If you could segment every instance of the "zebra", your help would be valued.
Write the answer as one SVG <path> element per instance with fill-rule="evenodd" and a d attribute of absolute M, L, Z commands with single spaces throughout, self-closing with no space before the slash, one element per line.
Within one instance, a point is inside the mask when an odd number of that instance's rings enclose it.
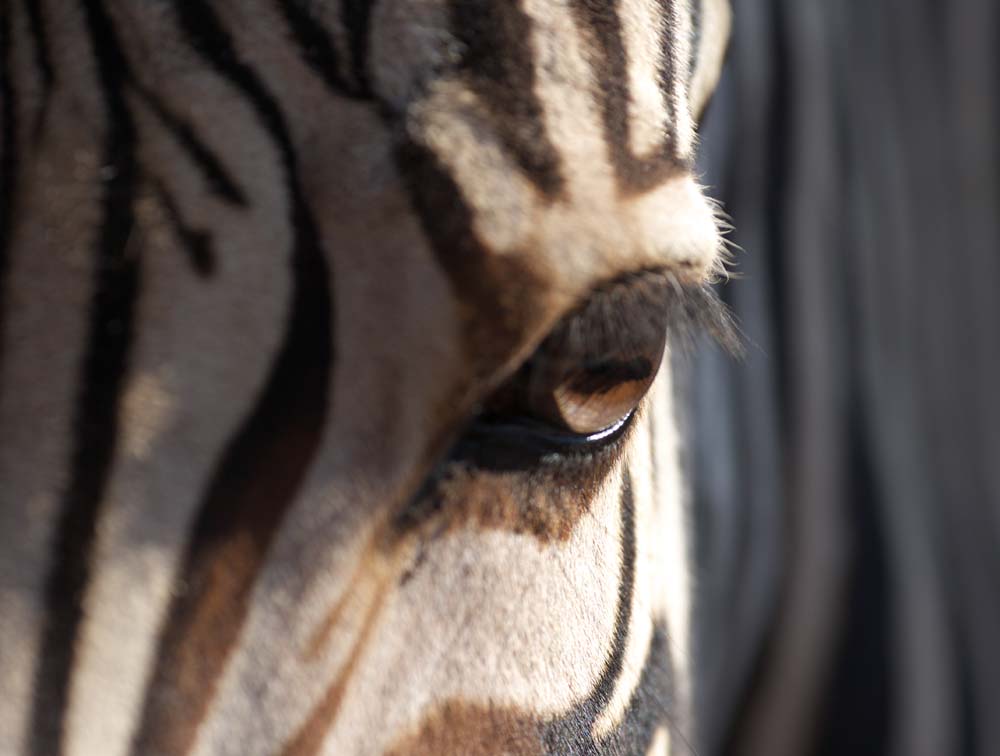
<path fill-rule="evenodd" d="M 709 285 L 725 273 L 724 221 L 695 174 L 696 122 L 719 76 L 731 15 L 723 0 L 304 0 L 227 2 L 5 1 L 0 5 L 0 182 L 0 482 L 0 753 L 35 755 L 697 753 L 692 699 L 690 517 L 680 465 L 670 360 L 692 326 L 731 340 L 728 318 Z"/>

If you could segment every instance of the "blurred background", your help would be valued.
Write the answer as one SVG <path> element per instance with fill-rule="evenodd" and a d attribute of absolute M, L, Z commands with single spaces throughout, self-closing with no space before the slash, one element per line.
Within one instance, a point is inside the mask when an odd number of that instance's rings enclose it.
<path fill-rule="evenodd" d="M 710 629 L 699 641 L 702 710 L 715 713 L 702 734 L 712 753 L 793 754 L 1000 754 L 1000 83 L 1000 3 L 994 0 L 734 0 L 735 34 L 723 83 L 703 123 L 702 178 L 733 218 L 736 278 L 719 289 L 740 320 L 747 354 L 737 361 L 706 345 L 686 364 L 683 383 L 691 398 L 689 466 L 694 474 L 703 624 Z"/>

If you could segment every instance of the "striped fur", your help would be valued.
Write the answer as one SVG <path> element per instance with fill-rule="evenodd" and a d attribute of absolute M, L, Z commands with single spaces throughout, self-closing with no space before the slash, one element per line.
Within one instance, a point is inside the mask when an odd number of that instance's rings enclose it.
<path fill-rule="evenodd" d="M 681 303 L 720 270 L 721 245 L 715 213 L 693 178 L 694 121 L 715 84 L 729 23 L 722 0 L 407 0 L 172 2 L 0 0 L 0 623 L 0 753 L 38 756 L 228 754 L 689 753 L 692 728 L 690 530 L 679 467 L 669 360 L 624 436 L 585 453 L 530 455 L 515 441 L 508 463 L 468 430 L 484 403 L 581 303 L 609 298 L 610 327 L 629 328 L 643 313 L 637 287 L 660 281 L 664 297 Z"/>

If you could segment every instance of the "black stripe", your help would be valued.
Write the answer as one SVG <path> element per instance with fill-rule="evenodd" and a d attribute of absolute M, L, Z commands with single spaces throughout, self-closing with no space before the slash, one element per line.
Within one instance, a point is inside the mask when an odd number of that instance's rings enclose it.
<path fill-rule="evenodd" d="M 333 355 L 330 272 L 321 250 L 316 223 L 301 193 L 297 159 L 285 119 L 276 101 L 252 68 L 241 60 L 230 37 L 211 8 L 202 0 L 189 0 L 175 6 L 179 24 L 191 47 L 214 69 L 246 97 L 281 154 L 289 200 L 289 223 L 295 235 L 290 262 L 293 289 L 285 336 L 258 402 L 228 444 L 215 470 L 195 520 L 178 580 L 188 588 L 171 603 L 132 753 L 184 753 L 189 749 L 234 647 L 248 611 L 251 590 L 282 519 L 297 495 L 320 443 L 330 401 L 328 393 Z"/>
<path fill-rule="evenodd" d="M 355 90 L 361 96 L 370 96 L 371 89 L 367 63 L 371 15 L 374 4 L 373 0 L 343 0 L 341 16 L 343 24 L 348 36 L 350 48 L 352 72 L 355 80 Z"/>
<path fill-rule="evenodd" d="M 119 398 L 127 373 L 135 305 L 139 291 L 140 259 L 128 246 L 133 226 L 133 206 L 137 182 L 135 155 L 136 135 L 123 92 L 126 64 L 111 24 L 99 0 L 86 0 L 83 4 L 108 119 L 104 141 L 105 188 L 88 337 L 74 419 L 75 438 L 70 474 L 52 549 L 54 560 L 45 587 L 46 612 L 35 676 L 33 708 L 28 751 L 35 756 L 52 756 L 59 753 L 75 654 L 74 646 L 82 616 L 82 600 L 89 576 L 96 529 L 117 444 Z"/>
<path fill-rule="evenodd" d="M 0 208 L 0 338 L 4 334 L 5 290 L 13 223 L 14 197 L 18 170 L 17 151 L 17 123 L 15 95 L 11 78 L 13 45 L 9 4 L 0 1 L 0 141 Z M 0 341 L 0 367 L 2 367 L 3 345 Z"/>
<path fill-rule="evenodd" d="M 154 182 L 154 189 L 181 244 L 187 254 L 193 269 L 202 277 L 213 277 L 216 267 L 216 261 L 210 234 L 202 230 L 194 229 L 187 225 L 171 194 L 161 182 Z"/>
<path fill-rule="evenodd" d="M 613 730 L 594 744 L 593 753 L 603 756 L 617 756 L 627 754 L 648 754 L 658 729 L 667 726 L 674 736 L 688 745 L 691 752 L 695 753 L 680 725 L 671 716 L 676 697 L 673 668 L 669 646 L 667 628 L 660 623 L 655 623 L 651 640 L 640 678 L 628 702 L 622 722 Z"/>
<path fill-rule="evenodd" d="M 663 41 L 662 87 L 667 118 L 663 144 L 647 158 L 638 158 L 632 153 L 629 141 L 630 125 L 629 106 L 630 98 L 627 51 L 624 46 L 620 12 L 620 0 L 610 0 L 598 5 L 588 0 L 572 0 L 573 13 L 591 48 L 601 87 L 600 95 L 604 134 L 620 190 L 627 193 L 639 193 L 651 190 L 689 165 L 677 157 L 677 142 L 674 101 L 670 91 L 675 76 L 672 49 L 674 26 L 666 22 Z M 672 0 L 664 0 L 664 13 L 668 21 L 672 12 Z"/>
<path fill-rule="evenodd" d="M 55 73 L 52 65 L 46 25 L 43 13 L 42 0 L 25 0 L 24 4 L 26 9 L 29 22 L 29 30 L 33 40 L 36 64 L 42 80 L 41 104 L 38 116 L 34 128 L 34 135 L 36 139 L 40 136 L 45 120 L 55 80 Z"/>
<path fill-rule="evenodd" d="M 532 22 L 516 1 L 499 3 L 492 0 L 448 0 L 451 31 L 464 50 L 458 67 L 490 114 L 490 126 L 495 128 L 504 148 L 514 159 L 530 181 L 547 197 L 556 198 L 564 187 L 560 156 L 552 144 L 543 124 L 543 112 L 535 91 L 535 56 L 531 46 Z"/>
<path fill-rule="evenodd" d="M 342 71 L 342 63 L 334 42 L 321 24 L 310 11 L 309 3 L 304 0 L 277 0 L 276 4 L 286 21 L 298 47 L 300 55 L 306 64 L 316 72 L 324 82 L 330 91 L 339 96 L 357 97 L 364 94 L 363 89 L 359 84 L 351 82 Z"/>
<path fill-rule="evenodd" d="M 620 501 L 621 519 L 621 568 L 619 580 L 616 615 L 612 646 L 602 674 L 592 692 L 592 698 L 601 711 L 611 701 L 616 683 L 621 674 L 626 652 L 632 617 L 636 556 L 637 551 L 635 527 L 635 509 L 630 469 L 626 466 L 623 472 Z"/>
<path fill-rule="evenodd" d="M 565 715 L 543 726 L 543 738 L 550 753 L 569 754 L 590 754 L 595 752 L 595 745 L 591 734 L 594 722 L 611 701 L 623 668 L 632 618 L 632 609 L 635 584 L 635 570 L 637 553 L 635 511 L 630 471 L 626 467 L 623 471 L 620 495 L 621 559 L 616 614 L 608 656 L 601 674 L 588 697 L 575 706 Z"/>
<path fill-rule="evenodd" d="M 164 126 L 178 142 L 201 172 L 210 190 L 217 196 L 229 204 L 241 207 L 249 205 L 246 194 L 226 169 L 221 160 L 205 145 L 192 127 L 168 109 L 163 103 L 160 98 L 135 81 L 131 80 L 133 88 L 153 111 Z"/>
<path fill-rule="evenodd" d="M 527 326 L 535 322 L 540 315 L 532 292 L 537 290 L 539 282 L 534 271 L 515 256 L 491 255 L 476 235 L 472 210 L 468 207 L 457 184 L 433 152 L 411 142 L 403 142 L 396 150 L 396 164 L 407 185 L 413 206 L 421 221 L 422 227 L 434 250 L 437 261 L 448 278 L 453 294 L 466 311 L 463 318 L 466 359 L 471 361 L 491 375 L 499 361 L 507 359 L 510 351 L 521 339 Z"/>

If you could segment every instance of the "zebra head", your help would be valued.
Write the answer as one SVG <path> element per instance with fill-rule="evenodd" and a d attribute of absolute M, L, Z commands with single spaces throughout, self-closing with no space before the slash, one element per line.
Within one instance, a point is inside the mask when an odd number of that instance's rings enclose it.
<path fill-rule="evenodd" d="M 418 0 L 134 4 L 88 0 L 62 14 L 51 5 L 3 7 L 5 178 L 12 195 L 4 237 L 3 433 L 2 582 L 0 751 L 40 754 L 593 753 L 686 752 L 691 728 L 691 556 L 669 366 L 670 332 L 683 320 L 717 311 L 705 285 L 722 270 L 719 224 L 694 175 L 695 121 L 718 77 L 729 19 L 723 0 Z"/>

